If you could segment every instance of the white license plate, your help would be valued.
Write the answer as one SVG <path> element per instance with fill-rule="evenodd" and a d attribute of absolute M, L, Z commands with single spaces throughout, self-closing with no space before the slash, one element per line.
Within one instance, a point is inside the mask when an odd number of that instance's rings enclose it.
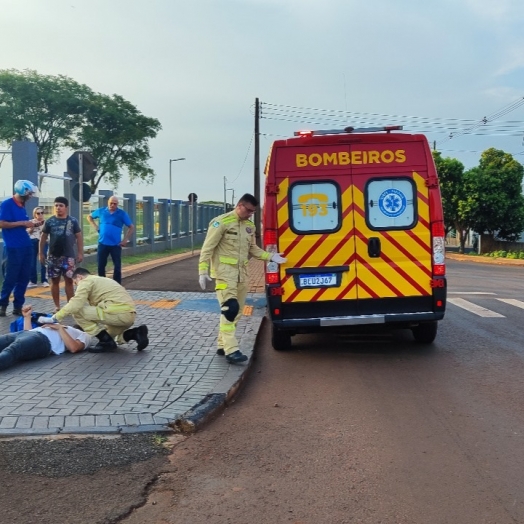
<path fill-rule="evenodd" d="M 299 283 L 301 288 L 308 287 L 322 287 L 333 286 L 337 284 L 336 274 L 332 273 L 325 273 L 327 274 L 307 275 L 299 275 Z"/>

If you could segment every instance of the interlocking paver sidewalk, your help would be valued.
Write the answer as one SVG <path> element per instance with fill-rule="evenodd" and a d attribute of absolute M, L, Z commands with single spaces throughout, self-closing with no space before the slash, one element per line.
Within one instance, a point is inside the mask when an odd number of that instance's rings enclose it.
<path fill-rule="evenodd" d="M 149 325 L 150 346 L 140 353 L 134 350 L 133 343 L 121 346 L 114 352 L 103 354 L 82 353 L 53 356 L 37 361 L 22 363 L 0 373 L 0 436 L 63 433 L 102 433 L 170 430 L 175 424 L 187 430 L 196 427 L 203 414 L 222 404 L 243 379 L 248 366 L 229 365 L 222 356 L 216 356 L 216 338 L 219 314 L 218 303 L 213 293 L 129 291 L 137 303 L 137 322 Z M 250 262 L 251 286 L 244 317 L 239 321 L 238 330 L 241 350 L 251 357 L 257 333 L 265 313 L 265 298 L 263 294 L 263 264 L 254 260 Z M 37 311 L 50 312 L 53 308 L 49 288 L 28 289 L 26 303 L 32 304 Z M 7 333 L 13 318 L 8 307 L 7 317 L 0 319 L 0 332 Z"/>

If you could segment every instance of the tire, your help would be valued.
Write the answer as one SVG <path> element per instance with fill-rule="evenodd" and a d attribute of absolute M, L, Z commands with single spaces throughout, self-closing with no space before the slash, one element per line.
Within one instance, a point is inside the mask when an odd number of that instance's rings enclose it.
<path fill-rule="evenodd" d="M 274 349 L 278 351 L 282 351 L 290 349 L 292 345 L 291 340 L 291 334 L 286 331 L 280 330 L 273 325 L 272 326 L 272 345 Z"/>
<path fill-rule="evenodd" d="M 411 329 L 415 340 L 416 341 L 422 343 L 431 343 L 435 340 L 437 333 L 438 325 L 438 321 L 427 322 L 421 323 L 417 326 Z"/>

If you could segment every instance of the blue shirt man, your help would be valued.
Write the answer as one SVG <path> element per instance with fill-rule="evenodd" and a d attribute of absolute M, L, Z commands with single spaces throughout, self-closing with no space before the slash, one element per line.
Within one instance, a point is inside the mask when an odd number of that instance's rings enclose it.
<path fill-rule="evenodd" d="M 128 214 L 123 210 L 118 208 L 118 198 L 114 196 L 110 196 L 108 203 L 108 207 L 96 209 L 86 218 L 99 234 L 99 239 L 97 255 L 98 263 L 98 275 L 105 277 L 105 270 L 109 254 L 114 264 L 113 278 L 116 282 L 121 283 L 121 253 L 122 249 L 127 243 L 134 230 L 134 227 Z M 122 238 L 122 231 L 124 226 L 127 226 L 127 231 L 123 240 Z M 95 218 L 99 220 L 99 225 L 95 222 Z"/>
<path fill-rule="evenodd" d="M 12 198 L 4 200 L 0 206 L 0 226 L 3 236 L 5 251 L 7 258 L 4 279 L 0 296 L 0 316 L 5 316 L 11 293 L 13 293 L 13 315 L 22 316 L 22 307 L 25 301 L 25 292 L 30 279 L 31 267 L 30 261 L 32 256 L 32 244 L 26 229 L 34 226 L 36 222 L 30 220 L 25 209 L 25 203 L 37 192 L 37 188 L 32 182 L 25 180 L 18 180 L 14 186 L 14 194 Z"/>

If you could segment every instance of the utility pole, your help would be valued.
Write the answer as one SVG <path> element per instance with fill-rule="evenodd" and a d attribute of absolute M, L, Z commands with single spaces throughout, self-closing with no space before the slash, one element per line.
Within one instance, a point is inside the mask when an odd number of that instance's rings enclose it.
<path fill-rule="evenodd" d="M 223 201 L 224 213 L 226 213 L 227 201 L 227 195 L 226 182 L 227 182 L 226 178 L 224 175 L 224 180 L 223 197 Z"/>
<path fill-rule="evenodd" d="M 260 248 L 261 244 L 261 238 L 260 233 L 261 229 L 260 210 L 262 204 L 260 196 L 260 148 L 259 137 L 260 139 L 259 122 L 260 111 L 259 104 L 259 100 L 257 97 L 255 103 L 255 118 L 254 141 L 254 195 L 259 203 L 259 207 L 255 213 L 256 243 Z"/>

